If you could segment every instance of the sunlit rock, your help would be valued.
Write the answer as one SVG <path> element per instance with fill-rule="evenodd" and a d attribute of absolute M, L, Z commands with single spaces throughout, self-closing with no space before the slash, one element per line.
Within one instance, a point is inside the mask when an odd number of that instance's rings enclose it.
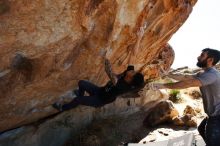
<path fill-rule="evenodd" d="M 171 101 L 167 100 L 168 101 L 163 101 L 159 103 L 154 107 L 152 109 L 151 108 L 149 113 L 146 117 L 144 121 L 144 123 L 145 125 L 154 126 L 167 122 L 172 122 L 173 118 L 179 116 L 179 113 Z"/>
<path fill-rule="evenodd" d="M 107 56 L 110 60 L 116 73 L 124 70 L 128 64 L 134 64 L 136 69 L 141 71 L 145 75 L 145 79 L 151 79 L 159 76 L 159 68 L 169 69 L 174 59 L 174 53 L 172 48 L 167 43 L 174 33 L 179 29 L 189 16 L 196 1 L 194 0 L 181 1 L 167 0 L 138 0 L 134 1 L 112 0 L 34 0 L 31 1 L 23 0 L 12 1 L 2 0 L 0 3 L 0 101 L 0 131 L 4 131 L 10 129 L 42 119 L 57 112 L 57 111 L 50 108 L 51 104 L 58 100 L 65 92 L 77 87 L 77 81 L 81 79 L 87 79 L 99 85 L 103 85 L 106 81 L 107 77 L 104 71 L 101 55 L 103 51 L 107 51 Z M 139 29 L 144 27 L 144 33 L 141 39 L 139 47 L 135 48 L 137 41 Z M 131 59 L 137 51 L 136 58 Z M 133 60 L 133 62 L 128 61 Z"/>

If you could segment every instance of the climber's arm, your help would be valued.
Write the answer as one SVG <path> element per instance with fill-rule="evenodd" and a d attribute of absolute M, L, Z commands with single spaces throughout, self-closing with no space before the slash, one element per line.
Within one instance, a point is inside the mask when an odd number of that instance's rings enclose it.
<path fill-rule="evenodd" d="M 133 64 L 136 60 L 136 57 L 139 51 L 140 45 L 140 43 L 145 31 L 144 32 L 145 26 L 141 27 L 140 28 L 137 33 L 137 35 L 136 33 L 137 38 L 136 42 L 133 48 L 131 53 L 132 53 L 130 56 L 129 60 L 129 64 Z"/>
<path fill-rule="evenodd" d="M 157 83 L 153 84 L 154 88 L 157 89 L 167 89 L 165 88 L 170 89 L 182 89 L 192 87 L 201 87 L 202 85 L 201 81 L 199 79 L 193 78 L 194 79 L 190 79 L 179 81 L 180 82 L 170 83 L 164 83 L 166 84 Z"/>
<path fill-rule="evenodd" d="M 170 73 L 167 75 L 170 79 L 171 78 L 175 80 L 181 81 L 186 80 L 194 79 L 194 76 L 192 75 L 188 75 L 178 74 L 174 74 Z"/>
<path fill-rule="evenodd" d="M 136 56 L 139 50 L 140 42 L 142 38 L 141 34 L 140 36 L 139 34 L 137 37 L 137 40 L 134 47 L 133 54 L 136 58 Z"/>
<path fill-rule="evenodd" d="M 112 72 L 112 68 L 109 60 L 105 58 L 105 71 L 107 74 L 109 78 L 112 82 L 115 86 L 117 82 L 117 76 Z"/>

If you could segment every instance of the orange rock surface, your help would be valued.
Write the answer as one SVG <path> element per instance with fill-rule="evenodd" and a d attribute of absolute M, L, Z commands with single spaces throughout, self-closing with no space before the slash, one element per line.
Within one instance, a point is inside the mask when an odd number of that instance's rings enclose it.
<path fill-rule="evenodd" d="M 196 0 L 132 0 L 128 1 L 122 0 L 31 0 L 21 0 L 15 1 L 1 0 L 0 3 L 0 132 L 13 128 L 35 121 L 48 116 L 57 111 L 51 111 L 33 112 L 35 108 L 50 106 L 61 95 L 67 91 L 77 87 L 77 81 L 80 79 L 87 79 L 101 86 L 107 79 L 103 66 L 101 55 L 103 51 L 107 51 L 107 56 L 110 60 L 116 73 L 125 69 L 128 64 L 132 64 L 145 75 L 145 79 L 149 79 L 157 77 L 159 68 L 169 69 L 174 59 L 174 53 L 171 47 L 167 43 L 172 36 L 181 26 L 186 20 L 191 12 Z M 141 27 L 145 29 L 140 41 L 140 45 L 136 48 L 138 33 Z M 134 52 L 137 52 L 134 59 Z M 132 57 L 133 62 L 129 62 Z"/>

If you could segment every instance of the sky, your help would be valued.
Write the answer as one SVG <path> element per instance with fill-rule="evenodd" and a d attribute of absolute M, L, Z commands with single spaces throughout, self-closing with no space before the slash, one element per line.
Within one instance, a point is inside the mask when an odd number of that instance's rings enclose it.
<path fill-rule="evenodd" d="M 207 47 L 215 49 L 220 50 L 220 0 L 198 0 L 194 7 L 193 6 L 193 10 L 188 18 L 178 31 L 173 35 L 169 42 L 169 43 L 173 48 L 175 52 L 175 59 L 173 65 L 170 67 L 175 68 L 186 66 L 193 68 L 196 68 L 197 58 L 200 54 L 202 49 L 207 48 Z"/>

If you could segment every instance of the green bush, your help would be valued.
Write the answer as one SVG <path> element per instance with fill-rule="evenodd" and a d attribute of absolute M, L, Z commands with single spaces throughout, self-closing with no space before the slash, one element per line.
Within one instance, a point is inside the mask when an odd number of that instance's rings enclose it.
<path fill-rule="evenodd" d="M 177 103 L 181 101 L 182 101 L 180 94 L 180 91 L 176 89 L 172 89 L 174 90 L 170 90 L 169 95 L 169 100 L 170 100 L 175 103 Z"/>

